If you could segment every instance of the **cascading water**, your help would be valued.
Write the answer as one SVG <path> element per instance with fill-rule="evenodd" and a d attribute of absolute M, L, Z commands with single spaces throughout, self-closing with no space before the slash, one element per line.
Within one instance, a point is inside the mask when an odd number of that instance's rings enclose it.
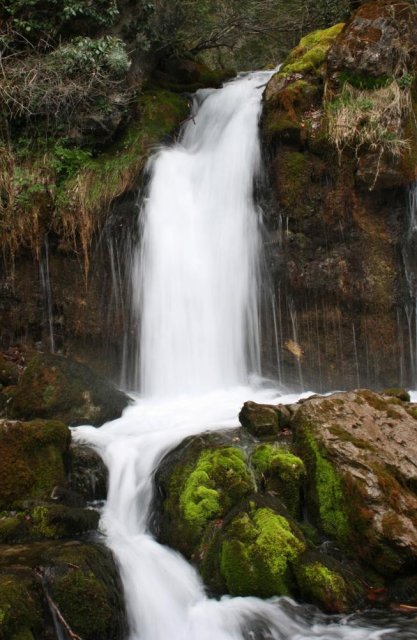
<path fill-rule="evenodd" d="M 172 149 L 163 150 L 152 160 L 153 174 L 148 197 L 143 210 L 143 243 L 136 265 L 135 292 L 138 312 L 141 316 L 140 375 L 136 381 L 146 396 L 174 394 L 186 391 L 201 391 L 238 384 L 247 380 L 247 371 L 259 369 L 259 350 L 257 296 L 257 284 L 259 245 L 259 220 L 253 201 L 254 180 L 260 169 L 260 152 L 256 124 L 260 108 L 260 90 L 255 87 L 266 80 L 264 75 L 258 74 L 234 84 L 229 84 L 220 92 L 209 90 L 199 92 L 194 105 L 194 114 L 185 128 L 179 144 Z"/>
<path fill-rule="evenodd" d="M 102 519 L 102 528 L 119 562 L 130 621 L 130 640 L 242 640 L 254 637 L 273 640 L 334 639 L 367 640 L 383 638 L 389 632 L 358 622 L 328 618 L 281 597 L 267 602 L 253 598 L 209 599 L 195 570 L 179 554 L 155 542 L 148 529 L 153 487 L 152 476 L 164 454 L 187 436 L 204 431 L 237 426 L 236 414 L 244 400 L 272 401 L 275 391 L 247 386 L 251 371 L 257 371 L 259 346 L 257 295 L 259 240 L 259 219 L 253 203 L 253 183 L 259 168 L 259 147 L 257 130 L 263 85 L 270 74 L 256 73 L 241 77 L 220 90 L 199 92 L 194 115 L 186 125 L 179 144 L 159 152 L 152 162 L 150 190 L 143 211 L 143 246 L 136 263 L 137 308 L 142 310 L 140 342 L 140 380 L 143 393 L 121 418 L 98 429 L 79 427 L 73 433 L 97 447 L 110 471 L 109 495 Z M 294 395 L 279 400 L 294 401 Z"/>

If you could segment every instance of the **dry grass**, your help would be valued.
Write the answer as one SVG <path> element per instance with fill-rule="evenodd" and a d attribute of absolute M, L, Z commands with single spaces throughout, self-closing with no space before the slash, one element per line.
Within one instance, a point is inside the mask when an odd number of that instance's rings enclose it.
<path fill-rule="evenodd" d="M 412 108 L 411 95 L 409 88 L 402 89 L 394 78 L 388 86 L 374 89 L 358 89 L 346 83 L 339 98 L 327 104 L 328 136 L 339 152 L 339 157 L 346 148 L 353 149 L 356 154 L 364 147 L 381 155 L 386 152 L 395 157 L 400 157 L 405 150 L 409 148 L 410 144 L 404 137 L 402 124 Z"/>

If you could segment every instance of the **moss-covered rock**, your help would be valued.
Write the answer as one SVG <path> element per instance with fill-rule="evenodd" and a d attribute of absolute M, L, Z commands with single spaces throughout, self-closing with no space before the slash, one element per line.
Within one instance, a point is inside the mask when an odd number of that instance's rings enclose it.
<path fill-rule="evenodd" d="M 122 595 L 123 591 L 117 567 L 110 551 L 101 545 L 76 542 L 43 542 L 24 546 L 2 547 L 0 553 L 0 640 L 48 640 L 54 636 L 51 609 L 56 607 L 73 633 L 87 640 L 121 640 L 127 634 L 126 614 Z"/>
<path fill-rule="evenodd" d="M 123 591 L 113 557 L 110 551 L 99 545 L 72 544 L 52 551 L 47 555 L 49 565 L 46 577 L 46 585 L 54 601 L 72 630 L 85 640 L 111 640 L 124 637 L 126 630 L 126 616 L 123 601 Z"/>
<path fill-rule="evenodd" d="M 59 356 L 47 354 L 38 354 L 31 359 L 13 395 L 11 411 L 16 418 L 55 418 L 74 425 L 85 423 L 99 425 L 105 422 L 119 417 L 123 410 L 129 403 L 127 396 L 118 390 L 106 380 L 100 377 L 86 366 Z"/>
<path fill-rule="evenodd" d="M 417 530 L 416 525 L 417 503 L 417 471 L 413 462 L 414 454 L 415 419 L 407 412 L 407 404 L 391 404 L 390 399 L 367 390 L 361 390 L 351 393 L 335 394 L 327 398 L 312 398 L 302 403 L 295 417 L 297 449 L 306 466 L 306 500 L 308 511 L 313 520 L 326 535 L 354 554 L 382 575 L 391 577 L 405 571 L 411 559 L 417 559 Z"/>
<path fill-rule="evenodd" d="M 297 47 L 292 50 L 280 69 L 279 73 L 283 76 L 296 73 L 303 73 L 310 72 L 317 73 L 326 61 L 327 55 L 330 48 L 345 26 L 344 23 L 339 23 L 327 29 L 315 31 L 303 37 Z"/>
<path fill-rule="evenodd" d="M 0 571 L 0 640 L 34 640 L 39 637 L 43 627 L 43 612 L 42 591 L 34 578 L 33 574 L 28 568 L 16 568 Z"/>
<path fill-rule="evenodd" d="M 195 554 L 205 529 L 209 523 L 222 517 L 239 501 L 254 490 L 254 482 L 246 463 L 244 453 L 236 447 L 222 444 L 216 446 L 209 436 L 205 438 L 194 438 L 187 440 L 163 460 L 156 474 L 156 483 L 160 496 L 154 528 L 160 541 L 169 544 L 189 557 Z"/>
<path fill-rule="evenodd" d="M 383 395 L 398 399 L 400 401 L 409 403 L 411 399 L 410 396 L 409 392 L 404 389 L 398 388 L 388 388 L 390 389 L 385 389 L 382 393 L 384 394 Z"/>
<path fill-rule="evenodd" d="M 242 426 L 251 434 L 259 438 L 266 437 L 273 437 L 277 436 L 280 430 L 284 428 L 289 424 L 290 414 L 288 410 L 285 406 L 260 404 L 251 401 L 245 402 L 239 414 L 239 420 Z"/>
<path fill-rule="evenodd" d="M 0 424 L 0 509 L 10 509 L 27 499 L 49 499 L 54 486 L 66 484 L 64 458 L 68 450 L 70 439 L 70 431 L 62 422 L 37 420 L 30 422 L 22 422 L 2 420 Z"/>
<path fill-rule="evenodd" d="M 207 584 L 215 593 L 227 593 L 237 596 L 249 596 L 270 597 L 276 595 L 291 595 L 294 589 L 293 565 L 306 546 L 301 532 L 292 520 L 280 509 L 279 504 L 253 497 L 234 510 L 219 527 L 213 528 L 205 538 L 201 560 L 200 570 Z"/>
<path fill-rule="evenodd" d="M 265 444 L 257 446 L 251 456 L 251 463 L 254 469 L 258 482 L 258 486 L 262 487 L 264 491 L 275 493 L 288 509 L 290 514 L 296 518 L 300 516 L 300 510 L 301 490 L 303 479 L 305 475 L 305 469 L 303 461 L 286 449 L 273 444 Z"/>
<path fill-rule="evenodd" d="M 300 558 L 295 570 L 299 590 L 302 598 L 314 604 L 329 613 L 344 613 L 351 610 L 364 595 L 364 587 L 352 571 L 348 572 L 344 566 L 328 556 L 312 552 L 305 552 Z"/>

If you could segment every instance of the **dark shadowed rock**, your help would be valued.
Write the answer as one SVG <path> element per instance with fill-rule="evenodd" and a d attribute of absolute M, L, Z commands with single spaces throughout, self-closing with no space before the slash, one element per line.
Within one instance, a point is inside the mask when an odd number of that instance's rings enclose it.
<path fill-rule="evenodd" d="M 11 403 L 11 411 L 14 416 L 20 418 L 31 418 L 35 417 L 60 419 L 70 425 L 91 424 L 97 426 L 120 416 L 123 410 L 129 403 L 129 398 L 110 383 L 96 374 L 86 366 L 59 356 L 47 354 L 38 354 L 31 359 L 13 395 L 13 399 Z"/>

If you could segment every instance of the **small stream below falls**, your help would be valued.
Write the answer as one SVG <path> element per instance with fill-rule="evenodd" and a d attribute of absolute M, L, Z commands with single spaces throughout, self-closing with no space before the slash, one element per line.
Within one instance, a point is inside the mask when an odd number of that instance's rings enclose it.
<path fill-rule="evenodd" d="M 74 436 L 93 445 L 100 452 L 109 470 L 109 491 L 100 526 L 120 566 L 130 624 L 129 640 L 302 640 L 310 638 L 364 640 L 417 638 L 415 622 L 371 614 L 344 618 L 325 616 L 312 607 L 297 605 L 286 597 L 265 601 L 253 597 L 210 599 L 196 571 L 181 555 L 155 541 L 148 528 L 152 502 L 154 472 L 163 456 L 186 437 L 204 431 L 238 427 L 237 414 L 244 401 L 251 399 L 260 402 L 294 402 L 299 396 L 281 394 L 265 385 L 259 375 L 259 330 L 258 307 L 261 219 L 253 198 L 254 183 L 261 170 L 258 126 L 263 88 L 271 74 L 264 72 L 241 76 L 218 91 L 199 91 L 196 97 L 193 116 L 184 127 L 178 144 L 160 151 L 152 158 L 150 187 L 141 212 L 142 242 L 134 261 L 133 290 L 139 329 L 135 386 L 142 391 L 121 418 L 96 429 L 86 426 L 74 429 Z"/>

